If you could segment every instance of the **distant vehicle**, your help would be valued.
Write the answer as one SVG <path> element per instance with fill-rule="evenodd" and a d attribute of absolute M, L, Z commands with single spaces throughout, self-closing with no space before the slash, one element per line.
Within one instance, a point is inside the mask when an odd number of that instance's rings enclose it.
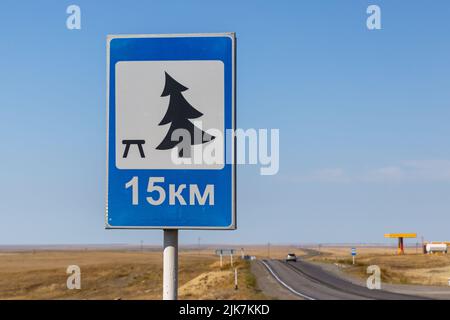
<path fill-rule="evenodd" d="M 297 261 L 297 258 L 295 254 L 293 253 L 288 253 L 287 257 L 286 258 L 286 262 L 292 261 L 296 262 L 294 261 Z"/>

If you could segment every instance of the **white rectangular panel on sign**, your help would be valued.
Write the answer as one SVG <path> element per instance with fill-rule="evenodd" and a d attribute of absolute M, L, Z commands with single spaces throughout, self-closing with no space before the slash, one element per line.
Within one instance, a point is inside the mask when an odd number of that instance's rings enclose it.
<path fill-rule="evenodd" d="M 223 61 L 123 61 L 116 64 L 116 166 L 120 169 L 222 169 L 224 165 L 224 67 Z M 213 137 L 208 143 L 192 144 L 190 163 L 178 155 L 176 148 L 168 148 L 160 147 L 170 142 L 173 129 L 183 129 L 187 126 L 197 133 L 205 132 L 209 137 Z M 213 160 L 203 161 L 213 148 L 215 151 Z M 176 116 L 177 120 L 172 119 Z M 177 159 L 173 160 L 174 155 Z"/>

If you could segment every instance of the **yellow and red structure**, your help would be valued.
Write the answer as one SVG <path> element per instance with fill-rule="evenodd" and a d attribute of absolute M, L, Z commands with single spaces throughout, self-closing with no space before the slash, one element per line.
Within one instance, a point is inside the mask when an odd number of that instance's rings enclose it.
<path fill-rule="evenodd" d="M 399 255 L 404 254 L 404 238 L 416 238 L 418 234 L 414 233 L 390 233 L 383 236 L 386 238 L 397 238 L 398 240 L 398 248 L 397 252 Z"/>

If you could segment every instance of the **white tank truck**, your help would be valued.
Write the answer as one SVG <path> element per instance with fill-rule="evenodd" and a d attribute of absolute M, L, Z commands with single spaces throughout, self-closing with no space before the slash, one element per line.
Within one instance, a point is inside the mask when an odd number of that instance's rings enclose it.
<path fill-rule="evenodd" d="M 441 253 L 447 253 L 447 251 L 448 247 L 446 243 L 427 243 L 425 247 L 426 248 L 426 252 L 429 254 L 440 252 Z"/>

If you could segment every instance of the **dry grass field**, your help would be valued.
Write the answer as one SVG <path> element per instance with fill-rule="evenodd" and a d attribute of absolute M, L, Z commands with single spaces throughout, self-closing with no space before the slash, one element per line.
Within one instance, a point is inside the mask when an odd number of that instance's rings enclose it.
<path fill-rule="evenodd" d="M 0 299 L 162 299 L 162 254 L 160 250 L 103 250 L 95 249 L 83 250 L 54 250 L 20 251 L 12 252 L 0 251 Z M 345 272 L 365 279 L 367 266 L 375 264 L 381 268 L 383 282 L 403 284 L 447 285 L 450 277 L 450 255 L 426 255 L 416 252 L 416 248 L 408 248 L 405 255 L 397 256 L 395 247 L 371 247 L 357 246 L 358 255 L 354 267 L 350 254 L 350 247 L 335 247 L 321 246 L 321 255 L 308 258 L 313 261 L 337 264 Z M 234 272 L 229 263 L 229 257 L 224 257 L 224 267 L 220 267 L 219 258 L 213 254 L 214 250 L 210 248 L 201 250 L 181 250 L 179 257 L 179 299 L 267 299 L 256 287 L 256 281 L 250 270 L 248 262 L 235 258 L 235 265 L 238 269 L 238 290 L 234 290 Z M 289 251 L 301 256 L 305 255 L 305 251 L 293 246 L 245 246 L 245 254 L 252 255 L 261 258 L 283 259 Z M 68 290 L 66 285 L 67 277 L 66 270 L 69 265 L 78 265 L 81 269 L 81 290 Z"/>
<path fill-rule="evenodd" d="M 162 253 L 149 251 L 101 250 L 75 250 L 53 251 L 9 252 L 0 252 L 0 299 L 162 299 Z M 234 290 L 234 273 L 228 262 L 221 268 L 216 257 L 211 250 L 199 251 L 181 251 L 179 258 L 179 299 L 264 299 L 263 295 L 255 288 L 255 281 L 249 270 L 249 263 L 244 261 L 237 261 L 239 289 Z M 78 265 L 81 269 L 81 290 L 68 290 L 66 284 L 67 279 L 66 268 L 70 265 Z"/>
<path fill-rule="evenodd" d="M 350 247 L 321 247 L 321 255 L 311 258 L 312 261 L 335 263 L 339 266 L 346 272 L 362 278 L 367 278 L 366 270 L 368 265 L 378 265 L 381 270 L 382 281 L 387 283 L 404 284 L 437 285 L 448 286 L 448 280 L 450 277 L 450 254 L 441 254 L 425 255 L 415 248 L 407 248 L 404 255 L 397 255 L 395 247 L 357 247 L 356 265 L 352 265 L 352 258 L 350 254 Z"/>

